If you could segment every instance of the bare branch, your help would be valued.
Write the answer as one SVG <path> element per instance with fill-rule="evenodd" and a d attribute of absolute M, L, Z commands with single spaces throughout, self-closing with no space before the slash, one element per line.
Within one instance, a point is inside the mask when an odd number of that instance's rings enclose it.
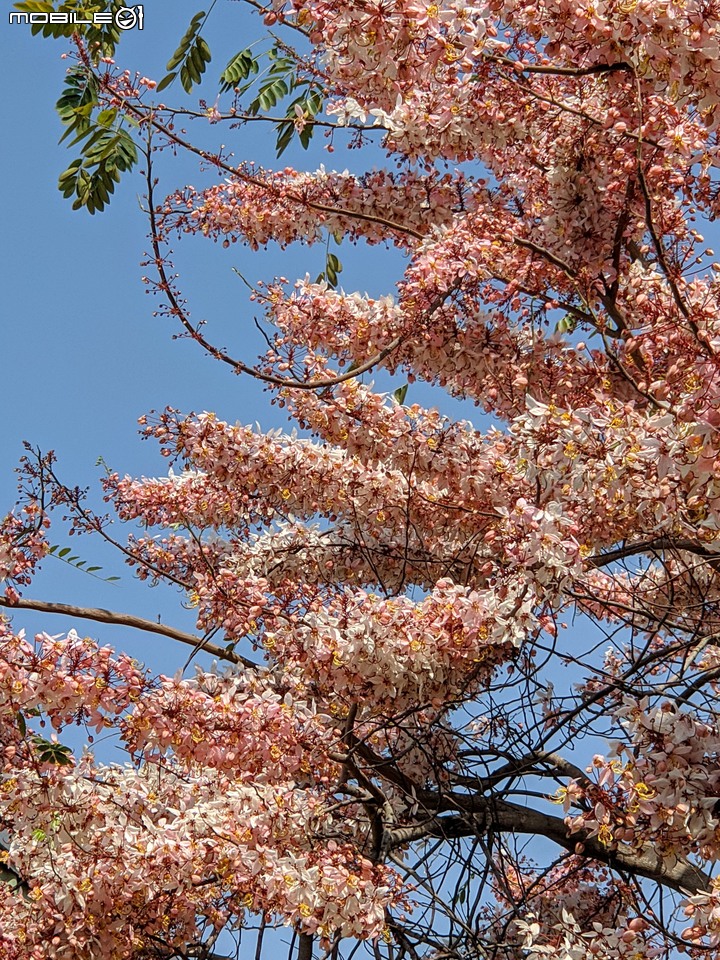
<path fill-rule="evenodd" d="M 103 623 L 125 626 L 135 629 L 168 637 L 211 654 L 219 659 L 244 666 L 249 669 L 258 669 L 258 665 L 242 656 L 202 638 L 169 626 L 132 615 L 100 608 L 90 608 L 67 604 L 23 598 L 12 601 L 0 596 L 0 606 L 13 610 L 26 609 L 44 613 L 56 614 Z"/>

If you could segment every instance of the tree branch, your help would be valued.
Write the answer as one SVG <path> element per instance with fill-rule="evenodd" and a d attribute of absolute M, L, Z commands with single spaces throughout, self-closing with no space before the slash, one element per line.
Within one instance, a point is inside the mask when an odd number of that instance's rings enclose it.
<path fill-rule="evenodd" d="M 487 60 L 507 66 L 520 73 L 529 73 L 544 74 L 554 76 L 562 76 L 579 77 L 606 74 L 621 71 L 632 74 L 633 70 L 630 64 L 624 61 L 619 61 L 612 64 L 594 64 L 584 67 L 566 67 L 523 62 L 501 55 L 484 53 L 483 57 Z"/>
<path fill-rule="evenodd" d="M 720 552 L 713 551 L 702 545 L 691 540 L 680 540 L 664 536 L 636 543 L 625 544 L 613 550 L 588 557 L 587 562 L 595 568 L 599 568 L 619 560 L 638 554 L 663 550 L 686 551 L 705 558 L 714 566 L 720 563 Z"/>
<path fill-rule="evenodd" d="M 377 353 L 353 368 L 335 376 L 304 381 L 290 377 L 285 378 L 266 373 L 231 357 L 222 350 L 212 345 L 202 334 L 199 328 L 192 324 L 177 298 L 166 272 L 160 248 L 160 238 L 155 211 L 151 158 L 151 153 L 149 149 L 146 155 L 147 167 L 146 171 L 148 210 L 151 228 L 150 236 L 153 253 L 153 262 L 160 278 L 159 288 L 168 298 L 172 314 L 177 317 L 191 338 L 201 345 L 213 358 L 231 366 L 235 372 L 248 374 L 259 380 L 278 386 L 310 391 L 334 386 L 358 377 L 383 361 L 402 344 L 405 336 L 399 335 Z M 459 278 L 449 289 L 439 294 L 428 307 L 427 320 L 461 286 L 463 278 Z M 240 179 L 253 183 L 261 183 L 253 178 L 244 177 Z"/>
<path fill-rule="evenodd" d="M 165 636 L 204 651 L 220 659 L 237 664 L 241 664 L 249 669 L 257 669 L 258 665 L 244 657 L 201 638 L 170 626 L 148 620 L 132 615 L 100 608 L 88 608 L 67 604 L 22 598 L 12 601 L 0 596 L 0 607 L 11 609 L 26 609 L 44 613 L 57 614 L 104 623 L 118 625 Z"/>
<path fill-rule="evenodd" d="M 596 860 L 616 869 L 649 879 L 680 892 L 692 894 L 708 891 L 711 886 L 711 877 L 696 866 L 686 861 L 668 865 L 649 845 L 638 851 L 620 846 L 615 849 L 608 848 L 582 830 L 570 834 L 563 819 L 492 797 L 470 796 L 461 798 L 455 795 L 456 800 L 462 800 L 469 812 L 448 816 L 438 816 L 427 822 L 413 827 L 397 828 L 391 832 L 391 846 L 399 846 L 423 837 L 436 837 L 447 840 L 478 835 L 490 829 L 498 832 L 528 834 L 547 837 L 570 852 Z"/>
<path fill-rule="evenodd" d="M 312 960 L 313 944 L 313 938 L 310 934 L 300 933 L 299 938 L 299 944 L 297 960 Z"/>

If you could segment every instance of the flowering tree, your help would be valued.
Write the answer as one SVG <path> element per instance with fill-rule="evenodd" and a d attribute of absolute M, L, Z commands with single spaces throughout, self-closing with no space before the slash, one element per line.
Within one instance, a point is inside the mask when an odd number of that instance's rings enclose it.
<path fill-rule="evenodd" d="M 250 427 L 167 409 L 142 424 L 175 467 L 158 480 L 107 475 L 104 492 L 116 517 L 143 527 L 119 547 L 140 578 L 179 585 L 197 610 L 197 636 L 125 615 L 42 602 L 22 595 L 48 546 L 50 513 L 59 507 L 77 531 L 111 539 L 106 520 L 59 480 L 51 456 L 27 456 L 24 500 L 2 525 L 0 549 L 6 608 L 65 612 L 164 633 L 216 655 L 219 666 L 189 679 L 151 676 L 139 663 L 75 634 L 29 640 L 5 619 L 0 650 L 0 824 L 6 837 L 0 919 L 3 958 L 100 960 L 218 956 L 220 933 L 256 929 L 248 955 L 260 956 L 267 925 L 291 926 L 295 956 L 346 957 L 360 949 L 387 958 L 634 958 L 720 955 L 720 715 L 716 707 L 720 674 L 720 286 L 698 225 L 717 214 L 720 4 L 715 0 L 492 0 L 473 6 L 462 1 L 282 0 L 258 11 L 268 26 L 287 31 L 264 59 L 244 49 L 224 68 L 217 105 L 195 111 L 206 124 L 274 124 L 280 154 L 296 135 L 306 148 L 314 131 L 358 147 L 379 136 L 394 167 L 364 173 L 255 168 L 188 141 L 152 81 L 114 67 L 112 31 L 75 27 L 76 54 L 58 110 L 82 150 L 59 183 L 78 208 L 103 209 L 117 179 L 144 149 L 155 287 L 181 330 L 225 366 L 264 382 L 303 433 L 265 435 Z M 270 331 L 264 357 L 237 359 L 192 321 L 167 266 L 165 240 L 178 231 L 256 247 L 337 240 L 397 246 L 408 262 L 393 294 L 379 299 L 338 289 L 335 256 L 317 282 L 273 280 L 252 289 Z M 487 430 L 374 389 L 360 375 L 382 368 L 475 402 L 492 420 Z M 152 150 L 168 145 L 193 152 L 221 175 L 207 188 L 157 197 Z M 159 81 L 192 90 L 211 61 L 199 13 Z M 61 734 L 75 723 L 116 734 L 128 753 L 125 767 L 72 753 Z"/>

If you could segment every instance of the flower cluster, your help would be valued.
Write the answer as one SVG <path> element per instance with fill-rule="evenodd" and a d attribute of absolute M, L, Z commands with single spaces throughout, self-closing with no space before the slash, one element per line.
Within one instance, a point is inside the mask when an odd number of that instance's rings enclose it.
<path fill-rule="evenodd" d="M 2 519 L 0 526 L 0 579 L 5 585 L 5 596 L 11 600 L 15 600 L 20 596 L 17 588 L 29 583 L 36 566 L 50 548 L 45 538 L 45 530 L 49 522 L 34 502 L 24 505 L 21 516 L 11 513 Z"/>
<path fill-rule="evenodd" d="M 588 771 L 590 779 L 586 782 L 572 781 L 568 787 L 562 787 L 556 798 L 568 810 L 582 800 L 588 800 L 589 810 L 567 818 L 571 830 L 585 829 L 607 846 L 626 845 L 630 847 L 651 843 L 658 856 L 672 863 L 691 854 L 713 861 L 720 855 L 720 826 L 716 806 L 720 788 L 718 757 L 720 750 L 720 729 L 700 720 L 688 711 L 679 709 L 668 701 L 654 707 L 646 700 L 636 701 L 626 696 L 617 714 L 627 732 L 628 742 L 618 742 L 608 757 L 597 755 Z"/>
<path fill-rule="evenodd" d="M 0 820 L 11 838 L 2 860 L 21 885 L 6 888 L 0 910 L 8 957 L 20 956 L 109 960 L 138 948 L 160 934 L 179 947 L 197 938 L 201 920 L 218 927 L 247 910 L 275 915 L 321 936 L 378 936 L 385 924 L 385 909 L 402 895 L 394 872 L 359 854 L 351 830 L 342 841 L 343 823 L 332 814 L 333 766 L 327 755 L 337 738 L 331 717 L 317 717 L 288 692 L 283 700 L 257 678 L 199 673 L 193 683 L 161 677 L 153 683 L 132 661 L 70 633 L 67 637 L 38 636 L 34 646 L 3 626 L 0 654 L 0 737 L 4 761 L 0 790 Z M 99 730 L 114 729 L 143 760 L 139 765 L 122 767 L 97 764 L 90 752 L 77 759 L 54 739 L 58 751 L 51 756 L 52 743 L 32 730 L 39 717 L 61 731 L 69 723 L 84 721 Z"/>

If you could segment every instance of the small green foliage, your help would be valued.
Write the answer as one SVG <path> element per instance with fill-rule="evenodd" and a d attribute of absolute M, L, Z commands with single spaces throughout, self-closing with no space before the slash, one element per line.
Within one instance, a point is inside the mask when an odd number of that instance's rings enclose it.
<path fill-rule="evenodd" d="M 250 114 L 258 114 L 261 110 L 267 112 L 289 93 L 290 87 L 285 77 L 273 77 L 260 86 L 258 96 L 254 99 L 250 105 L 249 110 Z"/>
<path fill-rule="evenodd" d="M 302 91 L 285 109 L 285 117 L 276 123 L 277 138 L 276 143 L 276 153 L 279 158 L 291 143 L 296 131 L 303 149 L 307 149 L 314 132 L 313 118 L 322 110 L 323 100 L 321 92 L 311 82 L 297 77 L 297 63 L 282 53 L 276 46 L 267 54 L 271 66 L 264 73 L 256 94 L 246 110 L 251 116 L 269 112 L 288 96 L 298 90 Z M 252 59 L 247 49 L 231 61 L 226 71 L 233 65 L 233 75 L 242 71 L 240 79 L 258 72 L 257 60 Z M 251 86 L 252 81 L 237 92 L 243 93 Z"/>
<path fill-rule="evenodd" d="M 167 63 L 166 68 L 172 70 L 179 65 L 186 57 L 196 37 L 202 21 L 205 16 L 205 11 L 198 11 L 193 17 L 175 52 Z"/>
<path fill-rule="evenodd" d="M 61 815 L 56 811 L 51 818 L 49 826 L 51 832 L 56 833 L 61 829 L 63 821 Z M 48 838 L 48 832 L 41 828 L 36 828 L 32 833 L 32 839 L 37 843 L 44 843 Z M 56 762 L 51 760 L 45 760 L 42 762 Z M 63 765 L 67 765 L 65 761 L 62 761 Z M 51 746 L 59 746 L 56 744 L 51 744 Z M 67 748 L 61 748 L 64 750 L 70 750 Z M 49 741 L 43 741 L 45 744 Z"/>
<path fill-rule="evenodd" d="M 179 73 L 181 85 L 187 93 L 191 92 L 194 85 L 200 82 L 208 64 L 212 59 L 211 52 L 207 43 L 198 33 L 206 16 L 205 11 L 200 11 L 194 15 L 175 52 L 167 63 L 166 68 L 169 72 L 158 84 L 157 90 L 162 91 L 170 85 Z"/>
<path fill-rule="evenodd" d="M 73 133 L 77 136 L 81 136 L 91 128 L 91 115 L 98 102 L 98 95 L 97 82 L 93 74 L 81 64 L 69 70 L 65 78 L 64 88 L 56 104 L 56 109 L 62 122 L 67 128 L 60 141 L 61 142 Z"/>
<path fill-rule="evenodd" d="M 337 287 L 338 275 L 342 270 L 342 265 L 335 254 L 329 253 L 326 259 L 326 273 L 328 284 L 333 288 Z"/>
<path fill-rule="evenodd" d="M 65 86 L 55 107 L 66 129 L 59 142 L 71 137 L 69 145 L 82 144 L 81 153 L 59 177 L 58 186 L 65 198 L 73 198 L 73 209 L 84 207 L 92 214 L 105 208 L 122 173 L 130 170 L 137 161 L 137 149 L 130 135 L 122 126 L 122 121 L 116 109 L 103 109 L 93 116 L 98 106 L 97 82 L 92 72 L 81 64 L 70 70 L 65 79 Z"/>
<path fill-rule="evenodd" d="M 249 49 L 245 49 L 234 56 L 228 63 L 220 77 L 220 89 L 221 93 L 226 93 L 238 86 L 239 82 L 247 80 L 252 75 L 257 75 L 259 71 L 259 67 L 257 59 L 252 56 Z"/>
<path fill-rule="evenodd" d="M 65 128 L 61 141 L 80 146 L 80 153 L 59 176 L 58 187 L 65 198 L 72 200 L 73 209 L 85 208 L 91 214 L 105 209 L 123 173 L 128 171 L 137 163 L 138 151 L 127 127 L 135 122 L 113 106 L 100 109 L 100 94 L 97 77 L 82 63 L 69 69 L 56 108 Z M 220 76 L 220 92 L 236 91 L 240 95 L 255 87 L 246 113 L 253 116 L 274 111 L 281 102 L 294 95 L 289 105 L 282 107 L 283 117 L 275 121 L 277 157 L 281 156 L 297 134 L 301 146 L 307 150 L 314 133 L 314 119 L 323 109 L 323 95 L 314 80 L 298 77 L 298 62 L 276 45 L 263 57 L 255 56 L 247 48 L 233 55 Z M 184 90 L 189 94 L 200 83 L 211 60 L 211 52 L 200 32 L 207 17 L 203 10 L 194 15 L 177 48 L 167 63 L 167 74 L 157 86 L 160 93 L 178 77 Z M 115 10 L 123 5 L 118 0 L 95 0 L 82 5 L 80 0 L 67 0 L 54 4 L 48 0 L 24 0 L 15 7 L 26 12 L 82 12 L 85 17 L 95 11 Z M 111 55 L 118 38 L 118 29 L 113 25 L 83 25 L 78 31 L 91 41 L 102 55 Z M 335 288 L 341 267 L 336 258 L 329 260 L 322 278 Z M 44 35 L 65 36 L 68 24 L 37 24 L 35 32 L 42 32 L 45 25 L 52 29 Z"/>
<path fill-rule="evenodd" d="M 40 762 L 65 766 L 73 764 L 72 752 L 70 748 L 57 742 L 49 741 L 39 735 L 33 735 L 32 740 L 35 747 Z"/>
<path fill-rule="evenodd" d="M 408 384 L 406 383 L 395 390 L 392 395 L 394 400 L 400 405 L 403 405 L 406 398 L 407 393 L 408 389 Z"/>
<path fill-rule="evenodd" d="M 296 130 L 295 122 L 291 120 L 278 123 L 277 128 L 278 134 L 276 144 L 276 155 L 279 159 L 292 141 Z"/>
<path fill-rule="evenodd" d="M 68 37 L 72 35 L 74 25 L 66 24 L 44 23 L 33 23 L 31 26 L 31 34 L 36 35 L 41 34 L 45 37 L 60 37 L 64 36 Z M 56 8 L 54 4 L 48 0 L 23 0 L 23 2 L 18 2 L 13 4 L 13 8 L 23 13 L 35 14 L 48 14 L 56 12 Z"/>
<path fill-rule="evenodd" d="M 101 111 L 96 118 L 96 122 L 99 126 L 106 127 L 110 127 L 117 121 L 117 110 L 113 108 L 111 109 L 106 109 Z"/>
<path fill-rule="evenodd" d="M 84 157 L 74 160 L 70 165 L 59 177 L 58 185 L 60 190 L 67 199 L 74 195 L 73 209 L 84 207 L 92 214 L 103 209 L 108 203 L 122 172 L 128 171 L 137 162 L 137 149 L 130 135 L 122 129 L 110 130 L 101 127 L 90 129 L 84 148 Z"/>
<path fill-rule="evenodd" d="M 577 320 L 572 314 L 568 313 L 559 320 L 556 326 L 556 332 L 563 334 L 566 333 L 572 333 L 576 326 Z"/>
<path fill-rule="evenodd" d="M 287 110 L 287 119 L 278 123 L 276 128 L 278 132 L 276 144 L 276 153 L 278 158 L 282 155 L 292 139 L 296 131 L 298 130 L 300 145 L 307 150 L 315 128 L 313 121 L 317 113 L 321 111 L 323 104 L 322 94 L 316 89 L 311 89 L 292 101 Z M 297 123 L 300 118 L 305 121 L 301 124 Z"/>
<path fill-rule="evenodd" d="M 87 561 L 79 559 L 78 555 L 71 555 L 71 547 L 60 547 L 56 544 L 50 547 L 48 553 L 53 556 L 73 566 L 80 571 L 91 575 L 106 582 L 112 582 L 121 579 L 117 576 L 103 577 L 96 576 L 98 572 L 104 568 L 98 565 L 87 566 Z"/>
<path fill-rule="evenodd" d="M 207 63 L 211 61 L 211 54 L 208 46 L 204 39 L 199 37 L 191 49 L 188 57 L 180 70 L 180 78 L 183 88 L 187 93 L 191 92 L 194 84 L 200 82 L 202 74 L 205 72 Z"/>
<path fill-rule="evenodd" d="M 324 281 L 333 289 L 337 287 L 338 278 L 338 274 L 342 272 L 342 265 L 335 254 L 329 253 L 326 256 L 326 266 L 324 271 L 319 274 L 315 282 L 319 283 Z"/>

